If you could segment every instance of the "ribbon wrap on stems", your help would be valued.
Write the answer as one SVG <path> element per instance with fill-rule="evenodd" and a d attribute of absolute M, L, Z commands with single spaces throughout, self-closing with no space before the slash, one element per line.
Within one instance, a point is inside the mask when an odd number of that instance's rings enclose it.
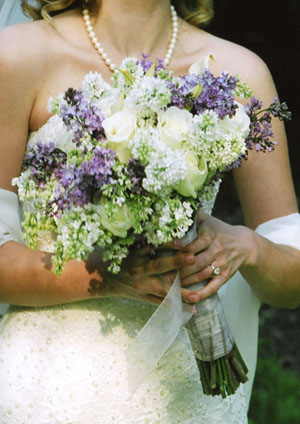
<path fill-rule="evenodd" d="M 222 304 L 217 293 L 196 304 L 197 313 L 192 316 L 188 323 L 189 334 L 194 353 L 196 358 L 202 361 L 209 361 L 219 359 L 232 351 L 234 341 L 224 313 Z M 207 282 L 203 282 L 192 286 L 191 289 L 198 290 L 205 286 Z"/>

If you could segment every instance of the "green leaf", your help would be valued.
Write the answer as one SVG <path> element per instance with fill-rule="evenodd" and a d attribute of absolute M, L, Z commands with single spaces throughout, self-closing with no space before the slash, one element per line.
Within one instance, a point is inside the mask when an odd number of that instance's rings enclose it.
<path fill-rule="evenodd" d="M 116 69 L 121 73 L 122 73 L 125 79 L 125 83 L 128 85 L 133 85 L 136 80 L 136 79 L 128 70 L 124 70 L 117 68 Z"/>
<path fill-rule="evenodd" d="M 190 90 L 190 92 L 195 100 L 196 99 L 197 99 L 200 94 L 202 90 L 202 88 L 201 84 L 198 84 Z"/>
<path fill-rule="evenodd" d="M 216 64 L 216 61 L 213 55 L 211 53 L 209 56 L 209 59 L 215 62 Z"/>
<path fill-rule="evenodd" d="M 150 69 L 146 72 L 145 76 L 150 77 L 154 77 L 155 71 L 157 64 L 157 60 L 156 58 Z"/>

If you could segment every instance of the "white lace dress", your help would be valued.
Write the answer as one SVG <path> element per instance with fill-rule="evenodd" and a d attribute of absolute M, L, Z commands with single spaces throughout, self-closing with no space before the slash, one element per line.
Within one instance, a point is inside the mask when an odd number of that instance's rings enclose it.
<path fill-rule="evenodd" d="M 128 380 L 125 354 L 126 348 L 154 311 L 155 307 L 149 304 L 120 298 L 101 299 L 43 308 L 11 307 L 0 323 L 0 424 L 7 424 L 171 424 L 247 424 L 247 407 L 255 368 L 259 303 L 246 283 L 238 273 L 220 291 L 228 321 L 240 349 L 250 369 L 250 381 L 239 388 L 236 394 L 223 399 L 219 396 L 210 397 L 203 394 L 198 371 L 186 330 L 182 329 L 175 341 L 133 396 L 128 390 Z M 30 138 L 30 144 L 38 139 L 48 141 L 58 122 L 52 119 Z"/>

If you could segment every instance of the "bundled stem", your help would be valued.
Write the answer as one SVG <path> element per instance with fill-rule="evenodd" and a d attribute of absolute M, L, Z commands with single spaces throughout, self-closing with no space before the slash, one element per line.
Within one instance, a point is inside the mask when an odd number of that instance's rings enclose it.
<path fill-rule="evenodd" d="M 235 342 L 231 351 L 224 356 L 217 359 L 213 359 L 209 361 L 205 361 L 201 359 L 198 349 L 199 346 L 195 338 L 195 334 L 192 319 L 186 325 L 194 352 L 201 378 L 202 386 L 204 394 L 213 396 L 220 395 L 224 398 L 229 395 L 234 394 L 241 383 L 245 383 L 248 379 L 247 375 L 248 370 Z"/>

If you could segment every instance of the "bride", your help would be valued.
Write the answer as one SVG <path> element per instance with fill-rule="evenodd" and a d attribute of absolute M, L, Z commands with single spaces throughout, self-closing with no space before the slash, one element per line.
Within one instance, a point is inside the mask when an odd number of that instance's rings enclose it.
<path fill-rule="evenodd" d="M 95 251 L 86 263 L 71 261 L 61 276 L 57 277 L 50 269 L 51 248 L 47 240 L 41 240 L 40 251 L 31 251 L 21 242 L 19 204 L 10 180 L 19 175 L 26 146 L 37 138 L 47 141 L 58 122 L 50 119 L 47 109 L 48 99 L 66 91 L 70 87 L 79 88 L 84 77 L 91 70 L 99 72 L 106 81 L 110 82 L 112 64 L 118 66 L 125 56 L 141 57 L 142 53 L 148 52 L 151 58 L 164 57 L 176 75 L 186 74 L 190 66 L 202 56 L 213 55 L 211 69 L 214 74 L 226 69 L 232 74 L 238 74 L 253 90 L 253 94 L 269 105 L 277 93 L 266 65 L 256 55 L 241 47 L 213 36 L 194 25 L 209 21 L 213 13 L 210 0 L 172 1 L 179 16 L 172 17 L 169 0 L 77 0 L 37 1 L 36 8 L 23 0 L 22 7 L 37 21 L 10 26 L 0 31 L 0 148 L 0 301 L 12 305 L 0 323 L 0 421 L 4 424 L 65 424 L 110 423 L 211 424 L 246 424 L 248 406 L 256 363 L 258 312 L 261 302 L 281 307 L 293 308 L 300 304 L 300 221 L 291 178 L 283 123 L 274 122 L 273 128 L 278 145 L 273 153 L 263 155 L 252 152 L 241 168 L 234 171 L 235 182 L 243 210 L 246 226 L 231 226 L 204 213 L 198 215 L 198 238 L 185 248 L 179 248 L 175 256 L 150 261 L 140 251 L 127 262 L 123 277 L 112 282 Z M 155 310 L 153 303 L 159 303 L 166 295 L 175 269 L 180 269 L 183 302 L 195 303 L 219 291 L 231 330 L 250 369 L 248 382 L 227 398 L 205 396 L 202 391 L 197 368 L 185 328 L 181 330 L 171 347 L 134 393 L 129 392 L 125 353 L 127 347 Z M 188 290 L 189 285 L 209 278 L 210 282 L 201 291 Z M 91 24 L 84 24 L 81 8 L 87 9 Z M 219 275 L 212 271 L 217 267 L 221 269 Z"/>

